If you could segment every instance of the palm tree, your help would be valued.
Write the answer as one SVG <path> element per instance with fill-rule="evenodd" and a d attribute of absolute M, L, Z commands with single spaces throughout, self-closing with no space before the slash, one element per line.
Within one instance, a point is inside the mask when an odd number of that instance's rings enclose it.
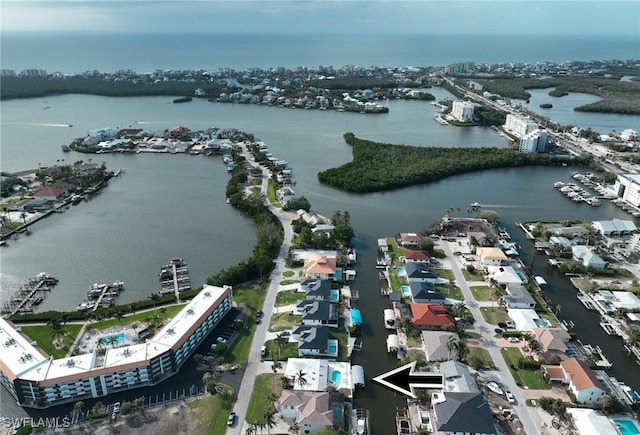
<path fill-rule="evenodd" d="M 456 335 L 450 335 L 448 339 L 446 345 L 448 352 L 448 358 L 450 361 L 451 357 L 451 353 L 455 350 L 457 354 L 457 352 L 460 341 L 454 336 Z"/>
<path fill-rule="evenodd" d="M 298 386 L 302 389 L 308 382 L 305 376 L 307 375 L 301 368 L 294 376 L 294 383 L 300 385 Z"/>
<path fill-rule="evenodd" d="M 276 342 L 278 349 L 278 359 L 279 361 L 281 354 L 280 356 L 281 347 L 288 342 L 288 340 L 285 336 L 284 338 L 279 332 L 276 336 Z"/>
<path fill-rule="evenodd" d="M 263 416 L 265 420 L 265 426 L 267 427 L 268 433 L 269 434 L 270 434 L 270 430 L 271 428 L 276 426 L 276 420 L 275 415 L 277 414 L 277 410 L 273 407 L 271 407 L 263 413 Z"/>
<path fill-rule="evenodd" d="M 114 349 L 118 342 L 118 337 L 115 335 L 110 335 L 107 340 L 107 344 L 111 345 Z"/>
<path fill-rule="evenodd" d="M 75 417 L 81 414 L 82 410 L 84 406 L 84 402 L 82 401 L 78 401 L 76 402 L 75 402 L 72 410 L 71 413 L 72 416 Z"/>
<path fill-rule="evenodd" d="M 62 347 L 63 346 L 64 346 L 62 339 L 66 334 L 66 332 L 60 327 L 56 328 L 52 328 L 51 333 L 50 332 L 53 342 L 58 341 Z"/>
<path fill-rule="evenodd" d="M 298 435 L 300 432 L 300 428 L 297 422 L 294 421 L 294 422 L 290 424 L 288 431 L 293 435 Z"/>
<path fill-rule="evenodd" d="M 466 362 L 467 357 L 469 353 L 469 349 L 467 345 L 464 341 L 459 341 L 458 344 L 457 348 L 458 360 L 462 362 Z"/>
<path fill-rule="evenodd" d="M 103 346 L 107 344 L 107 339 L 103 337 L 102 337 L 98 339 L 96 343 L 99 350 Z"/>
<path fill-rule="evenodd" d="M 626 331 L 627 335 L 626 341 L 629 346 L 632 347 L 638 346 L 640 343 L 640 331 L 637 329 L 633 327 L 628 327 Z"/>

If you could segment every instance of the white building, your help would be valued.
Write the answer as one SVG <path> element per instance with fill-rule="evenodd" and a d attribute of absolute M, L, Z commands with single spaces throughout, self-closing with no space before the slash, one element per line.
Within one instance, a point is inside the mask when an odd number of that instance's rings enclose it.
<path fill-rule="evenodd" d="M 546 130 L 537 129 L 525 135 L 520 139 L 519 151 L 522 153 L 532 153 L 534 152 L 545 153 L 548 140 L 548 134 Z"/>
<path fill-rule="evenodd" d="M 578 408 L 567 408 L 567 412 L 571 415 L 574 425 L 580 434 L 616 435 L 620 433 L 613 422 L 603 415 L 598 411 L 592 409 Z"/>
<path fill-rule="evenodd" d="M 468 101 L 457 100 L 453 102 L 451 114 L 460 122 L 472 122 L 474 114 L 475 104 Z"/>
<path fill-rule="evenodd" d="M 638 140 L 639 134 L 638 136 L 638 132 L 632 129 L 625 129 L 620 133 L 620 137 L 622 140 L 629 141 L 633 141 Z"/>
<path fill-rule="evenodd" d="M 516 136 L 520 138 L 525 136 L 529 133 L 537 129 L 538 129 L 538 125 L 529 118 L 524 118 L 511 114 L 507 114 L 504 126 L 505 129 Z"/>
<path fill-rule="evenodd" d="M 118 133 L 118 129 L 111 127 L 104 127 L 106 128 L 88 130 L 87 134 L 89 137 L 98 138 L 102 140 L 116 138 Z"/>
<path fill-rule="evenodd" d="M 205 285 L 203 289 L 169 322 L 152 337 L 145 342 L 106 350 L 102 357 L 97 351 L 65 358 L 55 359 L 44 352 L 14 324 L 0 317 L 0 344 L 3 348 L 0 354 L 0 381 L 22 407 L 44 408 L 89 398 L 95 398 L 140 387 L 154 385 L 177 373 L 184 363 L 232 307 L 232 287 L 216 287 Z"/>
<path fill-rule="evenodd" d="M 638 230 L 634 222 L 630 220 L 626 220 L 612 219 L 614 220 L 598 221 L 593 221 L 592 225 L 602 236 L 609 237 L 622 237 L 627 236 Z"/>
<path fill-rule="evenodd" d="M 618 174 L 617 178 L 613 186 L 613 190 L 619 198 L 631 205 L 636 207 L 640 207 L 640 174 Z"/>

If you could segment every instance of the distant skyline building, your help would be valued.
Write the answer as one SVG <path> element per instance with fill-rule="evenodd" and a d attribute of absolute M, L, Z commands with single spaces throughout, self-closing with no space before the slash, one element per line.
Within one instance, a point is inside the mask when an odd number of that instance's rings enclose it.
<path fill-rule="evenodd" d="M 504 126 L 505 129 L 520 139 L 538 128 L 538 124 L 533 121 L 529 118 L 526 118 L 511 114 L 507 114 Z"/>
<path fill-rule="evenodd" d="M 444 72 L 449 75 L 461 75 L 466 74 L 472 72 L 475 68 L 474 62 L 468 61 L 467 62 L 463 62 L 450 64 L 446 66 Z"/>
<path fill-rule="evenodd" d="M 520 153 L 531 153 L 535 152 L 542 153 L 546 152 L 546 148 L 548 140 L 548 132 L 545 130 L 536 129 L 522 137 L 520 141 L 519 149 Z"/>
<path fill-rule="evenodd" d="M 451 114 L 460 122 L 472 122 L 474 116 L 475 104 L 468 101 L 457 100 L 453 102 Z"/>
<path fill-rule="evenodd" d="M 231 287 L 217 287 L 205 285 L 201 291 L 178 313 L 153 336 L 141 342 L 120 347 L 108 348 L 101 352 L 96 348 L 89 350 L 85 353 L 57 359 L 47 354 L 29 337 L 22 332 L 20 327 L 5 319 L 0 317 L 0 344 L 3 348 L 0 354 L 0 381 L 22 407 L 43 408 L 90 398 L 96 398 L 119 392 L 141 387 L 155 385 L 176 374 L 192 353 L 206 338 L 231 309 L 233 296 Z M 106 330 L 105 337 L 110 337 Z"/>

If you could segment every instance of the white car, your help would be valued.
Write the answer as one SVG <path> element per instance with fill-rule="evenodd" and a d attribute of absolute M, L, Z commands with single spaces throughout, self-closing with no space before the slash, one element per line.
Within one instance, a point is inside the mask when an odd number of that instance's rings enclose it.
<path fill-rule="evenodd" d="M 506 391 L 505 394 L 507 401 L 512 404 L 515 403 L 515 399 L 513 395 L 510 391 Z"/>
<path fill-rule="evenodd" d="M 509 337 L 507 338 L 508 342 L 512 343 L 516 343 L 520 341 L 521 340 L 517 337 Z"/>

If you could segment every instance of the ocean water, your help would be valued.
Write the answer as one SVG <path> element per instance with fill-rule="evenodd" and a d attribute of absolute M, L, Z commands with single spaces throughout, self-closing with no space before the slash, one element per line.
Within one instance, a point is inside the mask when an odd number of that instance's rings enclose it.
<path fill-rule="evenodd" d="M 238 34 L 216 33 L 149 34 L 93 33 L 42 33 L 2 32 L 1 43 L 1 67 L 19 70 L 27 68 L 45 68 L 51 72 L 75 73 L 95 69 L 108 72 L 120 69 L 131 69 L 142 72 L 158 69 L 212 69 L 223 67 L 238 69 L 256 67 L 264 68 L 329 65 L 339 67 L 346 65 L 369 66 L 442 66 L 453 62 L 472 61 L 479 63 L 531 63 L 547 61 L 558 62 L 573 60 L 640 59 L 640 43 L 637 37 L 625 36 L 598 37 L 590 35 L 553 35 L 531 36 L 477 35 L 395 35 L 374 33 L 368 34 Z"/>

